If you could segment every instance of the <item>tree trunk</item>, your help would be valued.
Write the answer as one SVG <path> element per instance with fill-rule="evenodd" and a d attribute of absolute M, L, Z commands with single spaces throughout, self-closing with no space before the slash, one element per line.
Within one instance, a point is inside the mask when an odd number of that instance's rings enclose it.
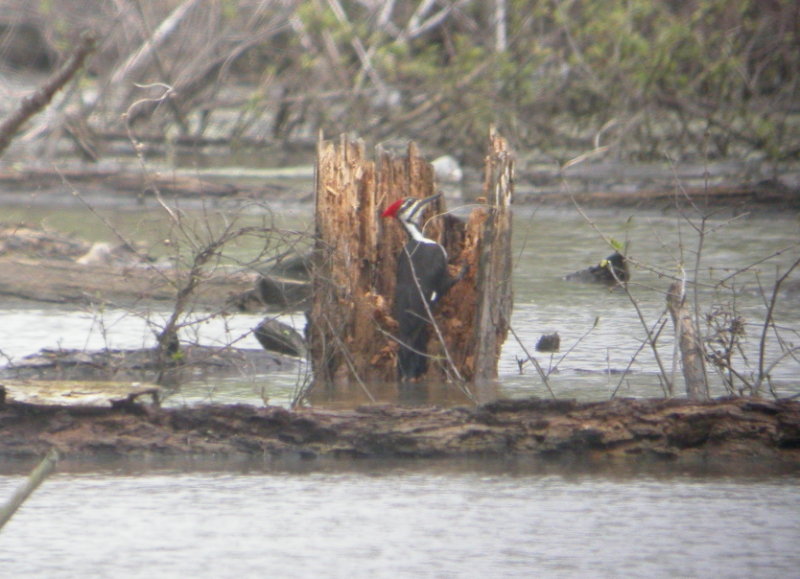
<path fill-rule="evenodd" d="M 333 388 L 338 394 L 359 390 L 373 400 L 370 383 L 397 381 L 397 341 L 392 338 L 398 326 L 391 316 L 397 260 L 405 242 L 405 233 L 395 220 L 380 220 L 380 213 L 394 201 L 407 196 L 428 197 L 435 192 L 433 167 L 423 159 L 412 142 L 403 158 L 379 150 L 377 163 L 366 158 L 363 143 L 342 137 L 338 144 L 320 140 L 316 167 L 315 248 L 312 264 L 312 301 L 307 332 L 313 376 L 313 390 Z M 493 133 L 487 159 L 485 185 L 486 204 L 473 210 L 466 223 L 446 213 L 442 197 L 427 209 L 425 235 L 443 244 L 449 254 L 451 275 L 456 276 L 466 267 L 466 273 L 435 308 L 428 349 L 430 360 L 426 381 L 440 381 L 445 378 L 463 383 L 496 377 L 500 349 L 506 336 L 512 304 L 511 281 L 511 223 L 510 204 L 513 188 L 513 158 L 504 140 Z"/>
<path fill-rule="evenodd" d="M 491 379 L 497 377 L 497 366 L 502 346 L 507 336 L 513 305 L 512 261 L 511 254 L 512 215 L 511 208 L 514 178 L 514 158 L 505 140 L 492 131 L 485 169 L 484 192 L 488 205 L 488 214 L 484 224 L 480 250 L 479 285 L 477 289 L 479 302 L 473 342 L 476 346 L 475 363 L 473 379 Z"/>
<path fill-rule="evenodd" d="M 705 400 L 709 398 L 708 389 L 706 378 L 703 353 L 692 318 L 685 305 L 683 290 L 681 282 L 676 282 L 671 285 L 667 294 L 667 305 L 672 318 L 678 340 L 681 357 L 687 396 L 693 400 Z"/>

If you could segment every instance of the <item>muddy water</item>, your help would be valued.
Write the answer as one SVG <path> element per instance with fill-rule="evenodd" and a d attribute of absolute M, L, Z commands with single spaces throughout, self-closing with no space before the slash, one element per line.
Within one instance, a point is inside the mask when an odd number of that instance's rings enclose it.
<path fill-rule="evenodd" d="M 401 464 L 363 461 L 352 465 L 184 464 L 177 468 L 154 464 L 64 465 L 39 489 L 0 534 L 0 576 L 219 577 L 223 576 L 346 577 L 791 577 L 800 565 L 800 491 L 797 475 L 751 474 L 746 467 L 727 473 L 673 472 L 668 465 L 656 471 L 588 472 L 580 464 L 569 467 L 486 462 Z M 610 253 L 595 229 L 631 246 L 630 254 L 640 261 L 674 272 L 683 246 L 684 261 L 691 264 L 697 246 L 690 227 L 677 216 L 648 212 L 591 211 L 592 225 L 571 211 L 517 208 L 514 327 L 522 344 L 510 337 L 501 358 L 500 395 L 550 396 L 529 365 L 518 365 L 542 333 L 560 332 L 563 351 L 554 356 L 538 354 L 555 395 L 604 400 L 612 394 L 650 396 L 662 393 L 652 352 L 638 353 L 626 378 L 616 372 L 627 367 L 639 348 L 645 332 L 625 293 L 563 282 L 562 275 L 591 265 Z M 749 217 L 726 225 L 724 216 L 709 223 L 717 228 L 704 241 L 702 279 L 726 275 L 795 243 L 794 247 L 735 281 L 735 294 L 702 288 L 703 303 L 734 303 L 748 323 L 746 351 L 751 368 L 764 307 L 754 272 L 768 285 L 777 269 L 798 258 L 798 222 L 794 216 Z M 0 350 L 15 359 L 44 347 L 95 348 L 152 345 L 154 328 L 167 313 L 124 309 L 80 310 L 15 301 L 0 309 Z M 302 378 L 303 366 L 294 371 L 186 384 L 169 401 L 176 404 L 204 401 L 287 404 Z M 95 239 L 113 239 L 105 227 L 81 207 L 67 206 L 56 212 L 32 206 L 2 208 L 4 219 L 44 220 L 47 225 Z M 261 317 L 241 314 L 193 325 L 184 337 L 195 341 L 258 347 L 249 332 Z M 160 239 L 168 235 L 157 209 L 122 201 L 104 214 L 132 238 Z M 661 315 L 666 280 L 646 270 L 634 269 L 632 290 L 649 325 Z M 800 309 L 797 293 L 783 295 L 775 312 L 785 336 L 797 343 Z M 787 356 L 771 370 L 777 391 L 797 394 L 798 362 Z M 8 497 L 27 468 L 0 465 L 0 497 Z M 285 226 L 301 230 L 311 217 L 308 206 L 284 206 Z M 658 342 L 666 366 L 671 367 L 672 351 L 669 324 Z M 767 351 L 769 362 L 782 356 L 777 339 L 771 336 Z M 250 219 L 260 218 L 258 208 L 249 208 Z M 243 258 L 252 248 L 236 248 Z M 286 318 L 302 326 L 300 315 Z"/>
<path fill-rule="evenodd" d="M 800 560 L 796 547 L 800 536 L 800 490 L 796 477 L 722 476 L 709 477 L 696 474 L 622 474 L 543 472 L 506 464 L 405 466 L 366 463 L 347 469 L 240 470 L 231 472 L 171 471 L 62 473 L 52 476 L 0 533 L 0 567 L 4 576 L 83 577 L 374 577 L 671 577 L 779 578 L 796 576 Z M 0 496 L 7 496 L 19 482 L 19 477 L 0 476 Z"/>
<path fill-rule="evenodd" d="M 631 291 L 647 327 L 658 332 L 664 311 L 664 292 L 682 263 L 692 278 L 699 239 L 694 227 L 700 223 L 674 213 L 627 210 L 590 210 L 585 218 L 572 209 L 537 209 L 525 206 L 515 210 L 515 306 L 512 324 L 520 340 L 510 336 L 501 355 L 499 384 L 485 388 L 484 397 L 529 395 L 605 399 L 611 396 L 657 396 L 663 393 L 663 382 L 654 352 L 644 344 L 646 332 L 635 307 L 625 292 L 563 281 L 563 275 L 593 265 L 613 251 L 600 235 L 629 245 L 629 255 L 644 267 L 633 267 Z M 757 370 L 759 345 L 766 308 L 759 285 L 770 288 L 777 275 L 800 256 L 800 225 L 794 215 L 753 215 L 731 220 L 732 213 L 721 211 L 706 222 L 699 270 L 699 297 L 704 312 L 720 308 L 743 316 L 746 332 L 741 353 L 734 358 L 738 371 L 747 377 Z M 81 310 L 16 301 L 0 310 L 1 351 L 14 360 L 43 348 L 135 348 L 154 344 L 154 332 L 166 316 L 166 311 L 102 308 Z M 164 212 L 150 202 L 120 199 L 108 208 L 99 200 L 94 215 L 79 203 L 53 210 L 40 204 L 3 207 L 4 219 L 36 222 L 93 239 L 115 239 L 100 216 L 129 238 L 148 240 L 156 254 L 171 250 L 158 242 L 176 235 L 167 228 Z M 202 401 L 288 404 L 304 379 L 306 368 L 301 362 L 296 369 L 265 375 L 251 375 L 187 384 L 173 394 L 168 403 L 180 404 Z M 780 325 L 780 335 L 769 332 L 765 348 L 765 367 L 769 367 L 774 391 L 785 396 L 797 394 L 800 362 L 786 351 L 797 343 L 800 326 L 800 287 L 780 294 L 774 314 Z M 235 214 L 241 225 L 266 224 L 293 233 L 307 231 L 312 209 L 307 205 L 234 205 L 221 201 L 207 207 L 185 202 L 180 208 L 189 216 L 220 225 Z M 250 332 L 261 319 L 258 315 L 238 314 L 206 321 L 198 313 L 197 322 L 184 330 L 185 341 L 259 348 Z M 667 321 L 658 337 L 658 357 L 680 393 L 683 385 L 675 359 L 671 321 Z M 555 355 L 535 353 L 534 346 L 540 335 L 555 332 L 561 335 L 561 351 Z M 261 250 L 262 239 L 231 246 L 231 257 L 244 261 Z M 534 354 L 549 375 L 546 385 L 527 361 L 527 352 Z M 305 323 L 302 313 L 280 318 L 302 330 Z M 335 401 L 344 405 L 366 401 L 364 394 L 355 391 L 353 401 Z M 718 377 L 711 376 L 715 394 L 725 392 Z M 743 269 L 722 287 L 714 284 Z M 800 271 L 795 271 L 790 281 L 798 285 Z M 383 390 L 373 384 L 373 394 L 379 398 Z M 462 400 L 444 395 L 434 401 Z"/>

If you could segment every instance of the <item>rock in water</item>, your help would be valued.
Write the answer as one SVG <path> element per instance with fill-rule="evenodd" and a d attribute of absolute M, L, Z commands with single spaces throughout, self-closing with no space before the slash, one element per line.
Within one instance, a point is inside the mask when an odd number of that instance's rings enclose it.
<path fill-rule="evenodd" d="M 537 342 L 535 347 L 538 352 L 558 352 L 560 348 L 560 337 L 557 332 L 549 335 L 542 335 Z"/>
<path fill-rule="evenodd" d="M 305 342 L 301 335 L 293 328 L 288 325 L 271 318 L 267 318 L 260 323 L 254 330 L 254 335 L 265 350 L 296 356 L 303 356 L 305 352 Z"/>

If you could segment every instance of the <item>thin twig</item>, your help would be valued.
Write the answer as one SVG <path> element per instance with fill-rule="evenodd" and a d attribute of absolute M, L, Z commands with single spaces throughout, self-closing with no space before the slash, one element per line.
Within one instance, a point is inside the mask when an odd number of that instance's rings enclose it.
<path fill-rule="evenodd" d="M 788 277 L 794 269 L 800 265 L 800 259 L 797 259 L 775 283 L 772 294 L 765 317 L 759 345 L 759 367 L 757 381 L 755 387 L 756 394 L 758 394 L 762 383 L 766 375 L 764 367 L 767 332 L 772 323 L 774 309 L 777 302 L 777 296 L 781 285 Z"/>
<path fill-rule="evenodd" d="M 549 383 L 548 377 L 539 363 L 530 353 L 520 338 L 514 330 L 512 326 L 509 325 L 509 329 L 512 334 L 526 355 L 528 359 L 535 367 L 552 398 L 555 399 L 556 397 Z"/>

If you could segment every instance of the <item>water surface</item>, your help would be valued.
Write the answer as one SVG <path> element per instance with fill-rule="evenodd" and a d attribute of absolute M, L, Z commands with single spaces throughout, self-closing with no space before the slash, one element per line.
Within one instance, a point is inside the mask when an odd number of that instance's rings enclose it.
<path fill-rule="evenodd" d="M 796 546 L 800 537 L 800 488 L 795 477 L 712 477 L 684 474 L 664 476 L 516 471 L 513 467 L 366 465 L 351 469 L 229 472 L 62 473 L 52 476 L 0 533 L 0 566 L 8 576 L 76 577 L 81 576 L 168 577 L 424 577 L 792 577 L 800 564 Z M 7 496 L 20 478 L 0 475 L 0 496 Z"/>
<path fill-rule="evenodd" d="M 109 464 L 74 469 L 66 462 L 29 500 L 0 534 L 0 568 L 3 576 L 215 577 L 256 576 L 299 577 L 792 577 L 800 566 L 800 488 L 796 474 L 732 472 L 674 472 L 667 463 L 658 471 L 613 468 L 597 473 L 583 465 L 520 465 L 514 462 L 378 463 L 368 461 L 332 466 L 315 461 L 292 466 L 224 464 L 206 468 L 189 460 L 185 466 Z M 630 246 L 629 255 L 652 268 L 634 268 L 631 291 L 650 327 L 663 314 L 665 289 L 682 264 L 693 279 L 697 240 L 691 223 L 673 212 L 592 210 L 588 221 L 572 210 L 515 208 L 514 328 L 521 340 L 509 336 L 500 359 L 500 396 L 551 396 L 550 391 L 525 361 L 541 334 L 559 331 L 563 348 L 557 355 L 537 354 L 554 395 L 585 400 L 662 395 L 663 385 L 652 351 L 640 348 L 646 332 L 625 292 L 567 283 L 562 276 L 598 262 L 613 251 L 598 232 Z M 744 372 L 753 371 L 765 306 L 758 284 L 767 286 L 800 254 L 798 220 L 792 215 L 749 216 L 730 222 L 728 214 L 708 220 L 698 277 L 703 308 L 730 307 L 745 317 Z M 0 351 L 13 361 L 42 348 L 140 348 L 154 345 L 154 333 L 168 314 L 162 309 L 67 307 L 17 301 L 0 304 Z M 129 238 L 151 240 L 156 253 L 169 251 L 158 243 L 174 234 L 150 200 L 115 199 L 113 204 L 98 203 L 96 214 L 73 202 L 54 208 L 36 202 L 2 209 L 6 220 L 32 221 L 95 240 L 115 240 L 103 219 Z M 234 402 L 288 404 L 304 378 L 305 367 L 301 362 L 295 370 L 191 382 L 173 394 L 167 403 Z M 766 344 L 774 385 L 779 394 L 798 395 L 799 362 L 784 351 L 800 340 L 799 294 L 785 293 L 775 309 L 782 330 Z M 188 215 L 220 224 L 238 209 L 243 224 L 268 224 L 297 233 L 307 231 L 312 209 L 307 205 L 237 207 L 216 202 L 183 206 Z M 208 321 L 198 312 L 181 337 L 201 343 L 258 347 L 250 332 L 262 316 L 240 313 Z M 0 465 L 0 497 L 11 496 L 25 469 Z M 669 322 L 657 342 L 666 367 L 676 371 Z M 230 262 L 245 261 L 264 249 L 262 240 L 233 246 Z M 744 269 L 722 289 L 712 281 Z M 281 317 L 302 329 L 302 314 Z"/>
<path fill-rule="evenodd" d="M 751 377 L 758 367 L 759 346 L 769 290 L 777 277 L 800 256 L 800 224 L 794 215 L 766 214 L 739 216 L 722 210 L 703 223 L 695 215 L 626 209 L 591 209 L 583 217 L 574 209 L 515 207 L 514 240 L 514 282 L 515 300 L 512 325 L 520 340 L 509 334 L 500 359 L 498 392 L 505 396 L 552 396 L 602 400 L 614 396 L 662 396 L 666 388 L 653 351 L 645 345 L 646 332 L 631 298 L 635 300 L 650 331 L 659 332 L 658 355 L 678 395 L 684 388 L 674 348 L 672 324 L 664 312 L 664 292 L 682 267 L 689 279 L 698 279 L 701 312 L 728 311 L 743 317 L 746 333 L 734 361 L 742 375 Z M 45 306 L 17 301 L 0 310 L 0 351 L 14 360 L 43 348 L 140 348 L 154 345 L 155 333 L 167 315 L 166 310 Z M 119 199 L 112 210 L 100 206 L 93 215 L 81 204 L 53 209 L 36 205 L 3 208 L 11 219 L 36 222 L 94 239 L 115 240 L 104 220 L 129 238 L 149 240 L 157 254 L 169 250 L 157 241 L 175 236 L 162 209 L 149 200 Z M 205 401 L 288 404 L 302 383 L 307 369 L 302 362 L 297 369 L 186 384 L 169 403 Z M 217 201 L 205 207 L 199 202 L 180 201 L 188 222 L 210 223 L 209 232 L 237 218 L 242 226 L 259 224 L 288 234 L 281 238 L 297 241 L 310 228 L 311 206 Z M 781 293 L 774 314 L 781 328 L 779 333 L 768 332 L 765 362 L 777 395 L 797 395 L 800 361 L 787 351 L 800 343 L 800 291 Z M 631 296 L 602 287 L 566 282 L 562 276 L 597 263 L 613 251 L 607 240 L 628 245 L 628 254 L 637 262 L 632 271 Z M 189 325 L 181 334 L 189 342 L 259 348 L 250 332 L 261 319 L 261 315 L 237 314 Z M 264 238 L 243 239 L 227 249 L 232 263 L 245 263 L 264 250 Z M 540 335 L 555 332 L 561 335 L 561 351 L 555 355 L 535 353 L 534 347 Z M 528 353 L 533 354 L 550 375 L 545 385 L 528 361 Z M 302 332 L 306 321 L 300 313 L 281 317 Z M 720 380 L 712 375 L 713 394 L 725 394 Z M 368 400 L 356 391 L 352 404 Z M 696 229 L 704 226 L 702 249 Z M 800 284 L 800 270 L 789 280 Z M 698 248 L 701 260 L 695 273 Z"/>

